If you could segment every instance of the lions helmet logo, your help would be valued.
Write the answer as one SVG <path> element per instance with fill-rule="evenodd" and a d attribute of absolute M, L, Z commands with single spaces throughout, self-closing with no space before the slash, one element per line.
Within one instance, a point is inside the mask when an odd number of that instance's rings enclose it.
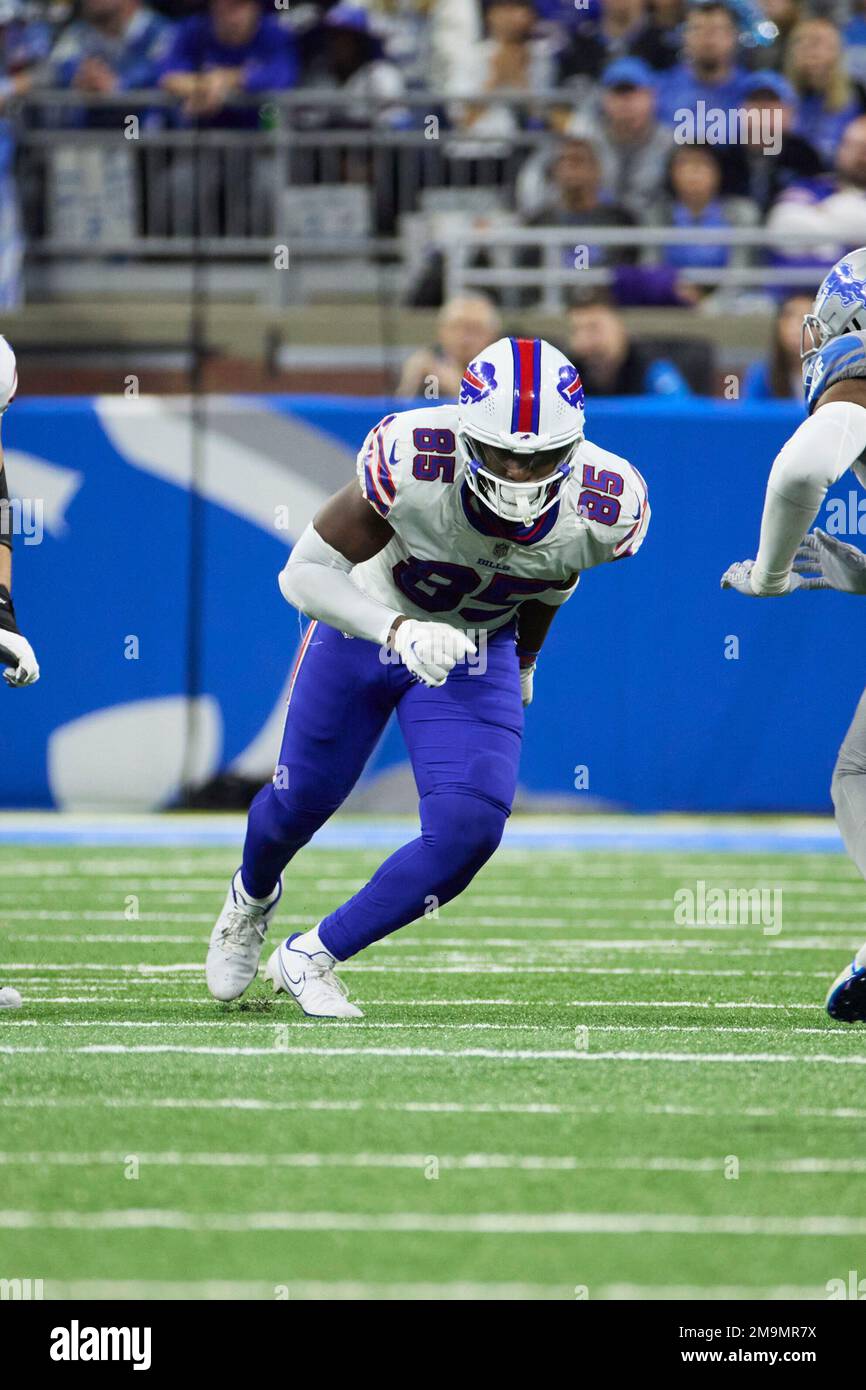
<path fill-rule="evenodd" d="M 569 364 L 560 367 L 557 390 L 561 397 L 571 406 L 575 408 L 583 408 L 585 401 L 584 389 L 577 368 Z"/>
<path fill-rule="evenodd" d="M 459 398 L 459 404 L 476 403 L 486 398 L 497 386 L 493 363 L 479 360 L 469 364 L 462 377 Z"/>
<path fill-rule="evenodd" d="M 831 296 L 837 297 L 844 306 L 852 306 L 866 301 L 866 287 L 863 280 L 857 278 L 850 264 L 843 260 L 829 274 L 825 283 L 826 288 L 821 298 L 822 305 Z"/>

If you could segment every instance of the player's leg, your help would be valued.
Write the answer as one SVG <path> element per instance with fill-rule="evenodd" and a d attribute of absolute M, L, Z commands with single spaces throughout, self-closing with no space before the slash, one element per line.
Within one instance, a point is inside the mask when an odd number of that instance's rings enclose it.
<path fill-rule="evenodd" d="M 866 691 L 864 691 L 839 752 L 832 779 L 831 789 L 837 823 L 848 853 L 861 873 L 866 879 Z M 866 1021 L 866 946 L 865 944 L 834 982 L 827 997 L 827 1008 L 832 1017 L 845 1021 Z"/>
<path fill-rule="evenodd" d="M 336 960 L 342 960 L 458 895 L 498 847 L 515 791 L 523 724 L 518 668 L 512 635 L 507 633 L 487 643 L 485 671 L 462 665 L 455 667 L 444 686 L 432 690 L 414 682 L 406 690 L 398 706 L 398 715 L 413 765 L 420 798 L 421 835 L 392 854 L 358 893 L 322 921 L 316 932 L 288 940 L 283 955 L 304 949 L 323 949 Z"/>
<path fill-rule="evenodd" d="M 207 964 L 208 987 L 217 999 L 237 998 L 255 976 L 265 934 L 281 895 L 280 873 L 299 850 L 342 803 L 358 779 L 392 711 L 395 697 L 388 680 L 388 669 L 379 661 L 379 649 L 370 643 L 347 638 L 324 624 L 310 625 L 295 666 L 281 748 L 273 780 L 258 793 L 250 809 L 241 868 L 235 873 L 222 911 L 213 930 Z"/>

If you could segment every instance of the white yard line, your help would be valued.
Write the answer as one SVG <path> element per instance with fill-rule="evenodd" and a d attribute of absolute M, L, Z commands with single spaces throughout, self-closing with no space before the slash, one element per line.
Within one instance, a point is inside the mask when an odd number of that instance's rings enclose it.
<path fill-rule="evenodd" d="M 438 1021 L 376 1021 L 368 1019 L 351 1023 L 352 1031 L 383 1030 L 464 1032 L 468 1031 L 572 1033 L 576 1026 L 585 1027 L 588 1033 L 658 1033 L 764 1035 L 777 1036 L 814 1035 L 856 1038 L 857 1034 L 828 1025 L 820 1027 L 774 1025 L 700 1024 L 683 1025 L 660 1023 L 632 1024 L 572 1023 L 504 1023 L 484 1021 L 456 1022 L 445 1019 Z M 113 1019 L 61 1020 L 42 1020 L 22 1018 L 15 1015 L 4 1021 L 11 1030 L 32 1027 L 44 1029 L 114 1028 L 119 1029 L 200 1029 L 215 1028 L 272 1029 L 285 1021 L 277 1016 L 267 1019 L 248 1018 L 239 1014 L 231 1018 L 177 1021 Z M 320 1021 L 290 1016 L 293 1029 L 316 1029 L 322 1026 Z"/>
<path fill-rule="evenodd" d="M 286 1299 L 302 1301 L 572 1301 L 578 1296 L 574 1284 L 549 1285 L 533 1283 L 483 1283 L 471 1281 L 378 1283 L 371 1281 L 292 1281 L 278 1285 L 252 1281 L 209 1281 L 89 1280 L 65 1281 L 45 1280 L 46 1298 L 70 1301 L 136 1301 L 157 1300 L 240 1301 Z M 827 1299 L 827 1288 L 822 1285 L 647 1285 L 624 1283 L 591 1286 L 589 1292 L 593 1301 L 670 1300 L 758 1300 L 807 1301 Z"/>
<path fill-rule="evenodd" d="M 363 1003 L 369 1007 L 410 1007 L 425 1008 L 486 1007 L 530 1009 L 543 1008 L 645 1009 L 744 1010 L 823 1012 L 823 1004 L 797 1002 L 781 1003 L 732 1001 L 728 1002 L 697 1000 L 634 1000 L 629 998 L 617 1000 L 528 1000 L 509 998 L 370 998 L 365 996 Z M 48 1005 L 83 1003 L 96 1005 L 129 1002 L 147 1007 L 141 1000 L 130 1000 L 130 996 L 121 992 L 97 992 L 98 986 L 89 987 L 92 992 L 80 995 L 42 995 L 39 991 L 53 985 L 35 986 L 28 981 L 27 1004 Z M 181 1004 L 212 1008 L 216 1002 L 210 997 L 175 995 L 164 1002 L 171 1006 Z"/>
<path fill-rule="evenodd" d="M 574 1300 L 575 1287 L 567 1285 L 549 1285 L 525 1282 L 483 1283 L 473 1281 L 396 1283 L 378 1283 L 370 1281 L 291 1281 L 287 1283 L 271 1284 L 261 1281 L 229 1281 L 85 1280 L 67 1281 L 45 1280 L 45 1298 L 68 1301 L 119 1300 L 239 1301 L 289 1299 L 295 1301 L 396 1300 L 477 1301 Z M 790 1296 L 769 1291 L 754 1297 Z M 803 1297 L 816 1297 L 815 1290 L 809 1289 Z M 600 1288 L 597 1297 L 605 1296 Z"/>
<path fill-rule="evenodd" d="M 284 1056 L 375 1057 L 442 1059 L 474 1059 L 507 1062 L 513 1061 L 624 1062 L 659 1061 L 672 1064 L 807 1064 L 866 1065 L 866 1055 L 814 1053 L 678 1053 L 666 1051 L 553 1049 L 547 1050 L 476 1048 L 457 1048 L 453 1049 L 400 1046 L 331 1047 L 321 1046 L 284 1046 L 276 1044 L 270 1047 L 164 1044 L 93 1044 L 51 1049 L 43 1045 L 0 1045 L 0 1054 L 12 1056 L 36 1054 L 71 1055 L 123 1055 L 176 1053 L 186 1055 L 279 1057 Z M 343 1032 L 353 1024 L 332 1025 Z"/>
<path fill-rule="evenodd" d="M 846 1107 L 784 1107 L 746 1106 L 728 1110 L 712 1107 L 677 1105 L 641 1105 L 608 1106 L 588 1103 L 583 1105 L 556 1103 L 463 1102 L 450 1100 L 394 1102 L 363 1099 L 329 1099 L 279 1100 L 245 1097 L 204 1098 L 198 1097 L 107 1097 L 98 1095 L 79 1097 L 54 1097 L 41 1094 L 0 1097 L 0 1108 L 56 1109 L 99 1108 L 124 1110 L 128 1109 L 245 1111 L 271 1113 L 295 1112 L 356 1113 L 364 1111 L 412 1114 L 495 1115 L 523 1115 L 537 1117 L 567 1117 L 637 1115 L 647 1117 L 716 1119 L 733 1115 L 740 1118 L 852 1120 L 858 1122 L 866 1119 L 866 1108 Z"/>
<path fill-rule="evenodd" d="M 0 1166 L 123 1167 L 133 1158 L 142 1166 L 192 1168 L 386 1169 L 424 1171 L 430 1167 L 432 1155 L 421 1153 L 362 1152 L 354 1153 L 308 1152 L 291 1153 L 147 1151 L 0 1151 Z M 460 1155 L 434 1155 L 439 1170 L 468 1171 L 586 1172 L 615 1170 L 645 1173 L 724 1173 L 726 1160 L 720 1155 L 698 1158 L 655 1156 L 637 1158 L 555 1156 L 477 1152 Z M 741 1160 L 740 1175 L 755 1174 L 814 1176 L 866 1173 L 866 1158 L 842 1159 L 811 1157 L 770 1161 Z"/>
<path fill-rule="evenodd" d="M 153 1209 L 124 1209 L 85 1212 L 66 1210 L 41 1212 L 25 1210 L 0 1210 L 0 1229 L 101 1231 L 158 1229 L 201 1232 L 246 1233 L 300 1231 L 411 1234 L 567 1235 L 582 1234 L 623 1235 L 631 1239 L 640 1234 L 757 1237 L 866 1237 L 866 1217 L 816 1215 L 797 1217 L 648 1213 L 568 1212 L 552 1214 L 495 1212 L 475 1214 L 384 1212 L 372 1214 L 306 1211 L 253 1211 L 234 1214 Z"/>
<path fill-rule="evenodd" d="M 695 977 L 707 981 L 707 969 L 670 966 L 643 967 L 637 966 L 586 966 L 570 963 L 559 966 L 516 966 L 476 964 L 458 966 L 439 963 L 434 966 L 374 965 L 352 962 L 346 964 L 345 971 L 355 974 L 430 975 L 453 974 L 464 975 L 487 974 L 552 974 L 616 976 Z M 7 976 L 14 972 L 56 972 L 68 982 L 75 983 L 81 970 L 117 974 L 124 985 L 156 983 L 150 976 L 158 977 L 181 974 L 203 977 L 203 963 L 199 961 L 166 965 L 147 963 L 102 963 L 77 961 L 63 964 L 40 962 L 11 962 L 3 966 Z M 713 967 L 712 979 L 725 978 L 803 978 L 826 980 L 827 970 L 779 969 L 720 969 Z M 190 982 L 166 980 L 166 984 Z M 57 984 L 56 975 L 47 977 Z"/>

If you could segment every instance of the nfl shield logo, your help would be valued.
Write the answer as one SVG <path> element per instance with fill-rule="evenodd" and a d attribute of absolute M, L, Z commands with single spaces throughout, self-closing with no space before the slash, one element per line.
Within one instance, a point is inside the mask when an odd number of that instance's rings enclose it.
<path fill-rule="evenodd" d="M 493 548 L 493 557 L 500 560 L 505 558 L 505 556 L 509 553 L 510 545 L 506 542 L 499 541 Z"/>

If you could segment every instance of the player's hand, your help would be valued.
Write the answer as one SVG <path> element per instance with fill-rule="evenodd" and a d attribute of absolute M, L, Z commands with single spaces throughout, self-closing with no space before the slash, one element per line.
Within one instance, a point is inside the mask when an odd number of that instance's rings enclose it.
<path fill-rule="evenodd" d="M 534 675 L 536 668 L 536 663 L 534 662 L 530 665 L 520 667 L 520 683 L 522 703 L 525 708 L 532 703 L 534 682 Z"/>
<path fill-rule="evenodd" d="M 0 666 L 5 667 L 2 674 L 7 684 L 13 687 L 31 685 L 39 679 L 39 666 L 32 645 L 19 633 L 0 629 Z"/>
<path fill-rule="evenodd" d="M 861 594 L 866 593 L 866 554 L 853 545 L 841 541 L 817 528 L 806 536 L 795 558 L 794 569 L 802 575 L 812 574 L 818 577 L 803 581 L 811 587 L 831 588 L 843 592 Z"/>
<path fill-rule="evenodd" d="M 804 578 L 798 573 L 789 573 L 787 588 L 779 594 L 763 593 L 753 587 L 751 575 L 755 564 L 753 559 L 733 563 L 724 573 L 721 579 L 721 589 L 732 589 L 744 595 L 752 597 L 770 597 L 783 596 L 801 588 L 812 588 L 825 587 L 819 580 Z"/>
<path fill-rule="evenodd" d="M 470 654 L 476 654 L 477 648 L 466 633 L 443 623 L 426 622 L 405 618 L 395 630 L 391 642 L 392 647 L 408 670 L 427 686 L 436 687 L 443 685 L 454 665 Z"/>

